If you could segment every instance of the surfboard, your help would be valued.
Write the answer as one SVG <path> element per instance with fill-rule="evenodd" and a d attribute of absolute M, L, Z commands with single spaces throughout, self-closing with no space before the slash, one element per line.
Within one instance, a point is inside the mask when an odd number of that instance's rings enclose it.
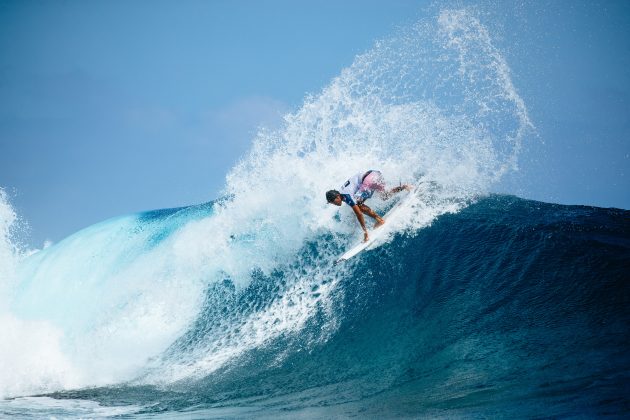
<path fill-rule="evenodd" d="M 403 205 L 412 195 L 416 191 L 414 189 L 398 200 L 398 201 L 383 217 L 385 224 L 376 229 L 372 230 L 369 235 L 369 238 L 367 242 L 362 241 L 348 250 L 335 261 L 335 264 L 345 261 L 355 256 L 364 250 L 375 244 L 382 237 L 389 231 L 388 226 L 393 216 L 394 218 Z"/>

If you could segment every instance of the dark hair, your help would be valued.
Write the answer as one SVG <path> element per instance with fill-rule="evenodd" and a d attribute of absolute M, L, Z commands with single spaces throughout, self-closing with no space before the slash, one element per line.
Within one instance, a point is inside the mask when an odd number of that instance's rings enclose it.
<path fill-rule="evenodd" d="M 336 197 L 340 195 L 339 191 L 335 190 L 330 190 L 326 192 L 326 198 L 329 203 L 332 203 L 336 198 Z"/>

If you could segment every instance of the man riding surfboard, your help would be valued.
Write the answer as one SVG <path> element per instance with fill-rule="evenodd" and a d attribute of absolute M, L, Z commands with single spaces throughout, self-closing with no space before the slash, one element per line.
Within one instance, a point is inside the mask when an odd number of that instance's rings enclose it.
<path fill-rule="evenodd" d="M 370 170 L 356 174 L 351 177 L 341 186 L 340 190 L 330 190 L 326 192 L 327 203 L 339 206 L 344 202 L 352 208 L 363 230 L 365 243 L 370 239 L 363 215 L 364 213 L 375 220 L 375 228 L 381 226 L 385 221 L 369 207 L 364 202 L 371 197 L 376 191 L 383 200 L 389 199 L 394 194 L 404 190 L 410 190 L 410 185 L 402 185 L 387 191 L 385 185 L 381 172 L 374 170 Z"/>

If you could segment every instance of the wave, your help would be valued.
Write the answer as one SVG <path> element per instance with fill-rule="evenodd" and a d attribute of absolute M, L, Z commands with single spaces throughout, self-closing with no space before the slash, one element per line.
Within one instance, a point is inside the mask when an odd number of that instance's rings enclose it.
<path fill-rule="evenodd" d="M 533 128 L 524 105 L 510 79 L 510 70 L 485 28 L 470 10 L 444 10 L 379 42 L 294 113 L 286 115 L 282 128 L 258 132 L 250 152 L 228 173 L 222 199 L 209 203 L 118 217 L 90 227 L 32 255 L 17 248 L 8 233 L 16 218 L 5 196 L 0 197 L 2 274 L 5 278 L 0 303 L 0 326 L 11 337 L 2 345 L 1 397 L 50 393 L 60 398 L 94 399 L 111 405 L 130 400 L 158 411 L 233 404 L 243 399 L 293 395 L 275 404 L 280 407 L 333 406 L 342 401 L 371 404 L 381 400 L 394 413 L 396 400 L 414 409 L 489 400 L 515 401 L 542 386 L 543 368 L 570 361 L 583 369 L 584 375 L 568 366 L 566 383 L 595 378 L 605 385 L 624 383 L 595 361 L 616 356 L 614 367 L 627 367 L 627 358 L 617 353 L 628 333 L 614 319 L 628 320 L 619 307 L 628 294 L 619 280 L 627 252 L 627 212 L 551 205 L 487 194 L 506 173 L 516 169 L 522 143 Z M 369 168 L 380 169 L 391 183 L 410 182 L 420 186 L 384 245 L 344 265 L 333 265 L 335 258 L 359 236 L 351 213 L 326 206 L 323 194 L 353 173 Z M 586 348 L 584 336 L 574 332 L 594 329 L 603 352 L 592 351 L 594 362 L 585 367 L 582 355 L 561 359 L 559 349 Z M 584 303 L 601 295 L 614 299 L 606 309 Z M 566 389 L 549 376 L 549 389 Z M 382 212 L 390 204 L 376 201 L 373 207 Z M 606 325 L 596 330 L 593 319 L 605 319 Z M 604 279 L 587 287 L 586 278 Z M 617 287 L 617 294 L 608 296 L 608 287 Z"/>
<path fill-rule="evenodd" d="M 620 414 L 627 410 L 630 358 L 627 351 L 630 289 L 627 284 L 627 262 L 630 258 L 630 211 L 547 204 L 506 196 L 484 197 L 456 213 L 444 214 L 419 232 L 399 232 L 386 244 L 340 267 L 324 256 L 335 246 L 331 234 L 303 247 L 297 260 L 269 274 L 254 270 L 248 285 L 240 290 L 229 279 L 206 287 L 200 311 L 178 339 L 143 369 L 144 373 L 120 385 L 52 394 L 57 398 L 89 399 L 116 406 L 130 400 L 142 407 L 137 415 L 195 409 L 210 417 L 224 414 L 280 416 L 301 413 L 318 417 L 351 415 L 359 411 L 369 416 L 452 415 L 554 416 Z"/>
<path fill-rule="evenodd" d="M 546 204 L 505 196 L 491 196 L 454 214 L 442 216 L 418 234 L 398 234 L 389 244 L 360 256 L 344 273 L 325 303 L 321 301 L 315 315 L 308 319 L 298 333 L 280 335 L 242 353 L 220 369 L 197 379 L 173 384 L 166 389 L 183 392 L 214 408 L 254 399 L 257 409 L 279 413 L 286 409 L 299 410 L 324 406 L 317 415 L 350 415 L 362 410 L 372 416 L 411 415 L 447 408 L 452 415 L 488 414 L 494 411 L 522 416 L 622 413 L 627 409 L 630 359 L 627 352 L 630 290 L 627 283 L 627 263 L 630 259 L 630 212 L 621 210 Z M 279 284 L 284 284 L 286 272 L 253 284 L 234 301 L 236 307 L 273 301 Z M 210 315 L 173 349 L 178 354 L 215 319 L 224 317 Z M 303 260 L 316 258 L 317 249 L 304 250 Z M 307 292 L 313 297 L 321 290 L 315 287 Z M 173 398 L 171 409 L 182 402 Z"/>

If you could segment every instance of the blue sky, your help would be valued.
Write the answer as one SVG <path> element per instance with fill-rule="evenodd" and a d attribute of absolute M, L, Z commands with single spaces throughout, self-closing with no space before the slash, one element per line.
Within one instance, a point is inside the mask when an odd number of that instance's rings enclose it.
<path fill-rule="evenodd" d="M 180 206 L 212 200 L 217 197 L 229 169 L 247 149 L 256 126 L 279 124 L 281 114 L 298 108 L 306 94 L 318 92 L 375 41 L 435 10 L 437 5 L 421 1 L 329 1 L 305 2 L 271 1 L 131 1 L 0 1 L 0 186 L 8 192 L 15 209 L 32 226 L 28 242 L 38 247 L 46 238 L 56 241 L 81 228 L 110 217 L 145 210 Z M 543 201 L 630 208 L 630 4 L 626 2 L 594 2 L 554 1 L 520 5 L 480 6 L 482 19 L 511 67 L 514 84 L 525 101 L 537 131 L 537 139 L 526 146 L 521 162 L 521 171 L 496 188 Z"/>

